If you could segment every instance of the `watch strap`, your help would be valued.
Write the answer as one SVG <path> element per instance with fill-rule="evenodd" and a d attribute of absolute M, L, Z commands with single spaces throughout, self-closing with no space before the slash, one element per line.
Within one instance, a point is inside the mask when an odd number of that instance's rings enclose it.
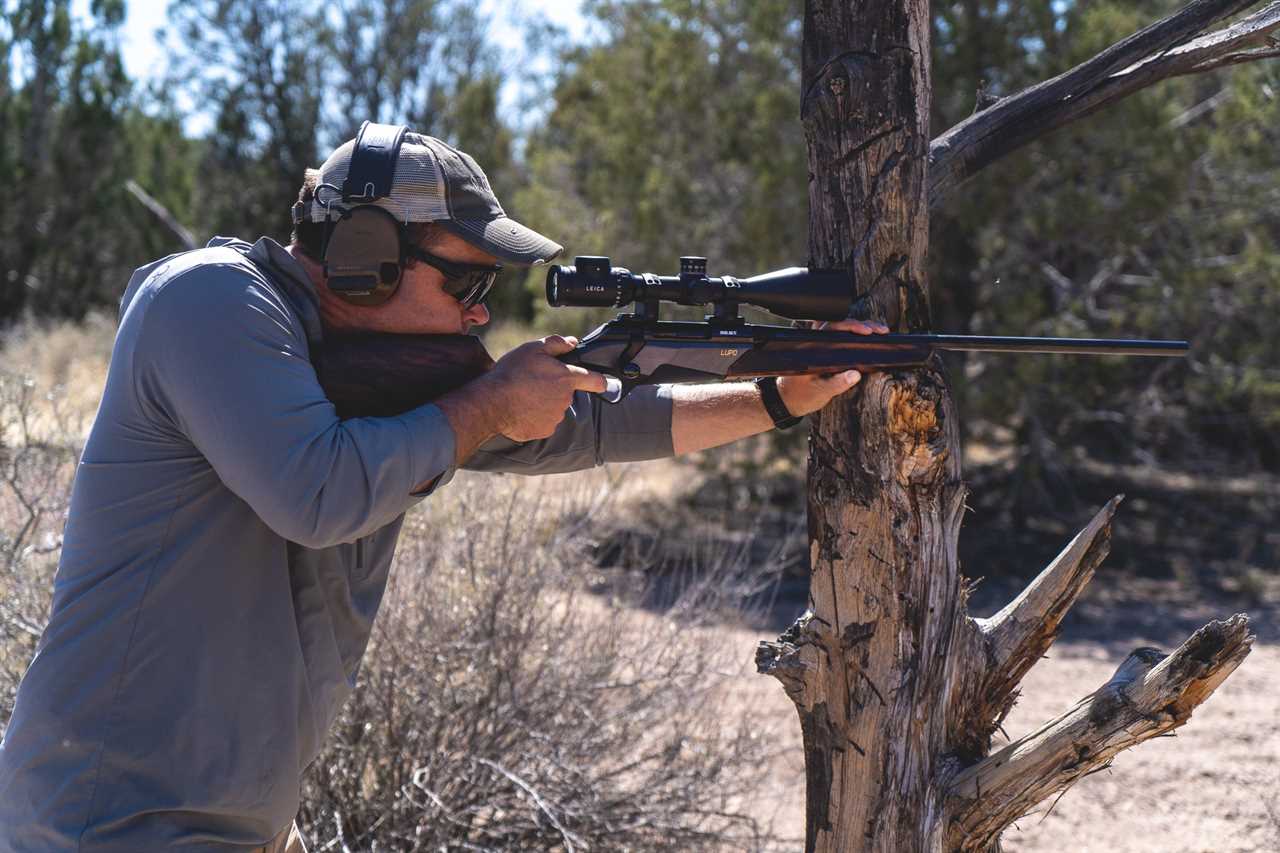
<path fill-rule="evenodd" d="M 767 412 L 773 421 L 775 427 L 779 429 L 787 429 L 801 422 L 802 418 L 793 415 L 787 408 L 778 390 L 776 376 L 756 378 L 755 383 L 760 391 L 763 404 Z"/>

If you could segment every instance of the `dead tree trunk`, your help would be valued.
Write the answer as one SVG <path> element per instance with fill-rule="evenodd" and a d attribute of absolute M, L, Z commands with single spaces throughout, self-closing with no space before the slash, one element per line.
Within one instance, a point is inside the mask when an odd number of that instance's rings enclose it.
<path fill-rule="evenodd" d="M 809 461 L 810 610 L 776 642 L 760 644 L 759 670 L 777 676 L 799 711 L 806 762 L 806 851 L 988 851 L 998 849 L 1001 830 L 1049 796 L 1110 761 L 1118 751 L 1180 725 L 1248 653 L 1252 639 L 1243 615 L 1205 626 L 1169 657 L 1153 649 L 1136 649 L 1109 681 L 1033 734 L 990 756 L 991 736 L 1016 699 L 1018 683 L 1052 643 L 1061 620 L 1107 553 L 1116 499 L 1109 503 L 1022 595 L 990 620 L 969 618 L 956 548 L 964 501 L 955 413 L 945 375 L 933 368 L 866 376 L 858 391 L 824 409 L 812 427 Z M 1280 25 L 1280 2 L 1218 34 L 1199 35 L 1207 26 L 1250 5 L 1242 0 L 1200 0 L 1069 72 L 980 113 L 930 145 L 929 8 L 926 0 L 808 0 L 805 8 L 801 110 L 809 151 L 810 265 L 853 269 L 855 311 L 909 332 L 930 327 L 925 267 L 929 207 L 981 167 L 1050 130 L 1163 78 L 1273 53 L 1269 33 Z"/>

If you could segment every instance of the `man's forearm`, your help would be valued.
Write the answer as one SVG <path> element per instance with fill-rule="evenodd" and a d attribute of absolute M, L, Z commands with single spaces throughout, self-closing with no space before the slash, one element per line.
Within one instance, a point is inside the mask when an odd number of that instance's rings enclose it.
<path fill-rule="evenodd" d="M 672 436 L 674 454 L 678 455 L 717 446 L 772 429 L 773 422 L 763 405 L 759 391 L 753 383 L 737 382 L 725 384 L 688 385 L 673 385 Z"/>
<path fill-rule="evenodd" d="M 680 454 L 713 447 L 772 429 L 773 421 L 765 408 L 758 388 L 752 382 L 714 385 L 673 385 L 672 437 L 674 454 Z M 786 410 L 796 416 L 804 416 L 820 409 L 836 396 L 851 389 L 862 378 L 857 370 L 848 370 L 830 376 L 814 375 L 786 376 L 778 378 L 778 391 Z M 842 326 L 859 325 L 857 321 L 843 321 Z"/>

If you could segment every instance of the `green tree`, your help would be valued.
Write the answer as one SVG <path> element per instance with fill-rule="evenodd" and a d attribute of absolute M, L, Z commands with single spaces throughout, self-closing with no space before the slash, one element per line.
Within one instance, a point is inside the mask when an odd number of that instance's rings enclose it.
<path fill-rule="evenodd" d="M 329 34 L 323 9 L 295 0 L 248 2 L 244 0 L 201 0 L 197 2 L 173 2 L 169 8 L 169 27 L 175 38 L 165 38 L 170 52 L 170 76 L 176 85 L 185 85 L 196 103 L 214 117 L 201 162 L 197 227 L 206 232 L 243 236 L 265 234 L 286 240 L 291 226 L 287 211 L 301 184 L 305 168 L 317 165 L 317 139 L 329 52 Z"/>
<path fill-rule="evenodd" d="M 215 119 L 203 145 L 197 223 L 204 232 L 251 237 L 263 233 L 285 241 L 291 228 L 287 212 L 308 167 L 316 167 L 329 149 L 354 135 L 363 119 L 403 124 L 461 147 L 480 161 L 500 198 L 510 199 L 520 178 L 514 159 L 513 133 L 498 115 L 498 95 L 503 79 L 497 53 L 488 40 L 486 22 L 467 4 L 437 0 L 350 0 L 322 10 L 296 0 L 262 3 L 245 0 L 201 0 L 170 5 L 172 72 Z M 527 313 L 527 298 L 499 289 L 494 295 L 498 305 Z"/>
<path fill-rule="evenodd" d="M 935 217 L 932 270 L 947 327 L 994 333 L 1132 337 L 1189 337 L 1194 347 L 1189 361 L 1154 364 L 1137 360 L 970 358 L 959 372 L 969 430 L 984 436 L 1012 428 L 1019 455 L 1018 487 L 1006 493 L 1007 504 L 1022 516 L 1063 508 L 1072 458 L 1207 471 L 1276 469 L 1274 423 L 1276 376 L 1265 369 L 1280 353 L 1253 319 L 1275 304 L 1274 269 L 1263 246 L 1275 246 L 1276 222 L 1264 175 L 1277 118 L 1274 99 L 1264 94 L 1276 79 L 1275 68 L 1262 65 L 1168 82 L 1048 138 L 991 170 L 960 193 Z M 967 38 L 962 46 L 942 37 L 935 46 L 938 125 L 959 121 L 982 80 L 997 97 L 1066 69 L 1177 3 L 1062 4 L 1057 14 L 1032 13 L 999 3 L 947 6 L 934 31 Z M 988 53 L 1017 76 L 985 64 Z"/>
<path fill-rule="evenodd" d="M 804 246 L 804 151 L 797 117 L 799 3 L 786 0 L 747 3 L 728 0 L 603 0 L 585 7 L 601 37 L 585 45 L 568 46 L 556 60 L 561 69 L 553 88 L 554 105 L 544 126 L 531 135 L 528 148 L 531 190 L 520 199 L 539 226 L 582 254 L 610 253 L 617 262 L 637 269 L 670 270 L 680 254 L 707 254 L 714 269 L 747 274 L 795 262 Z"/>
<path fill-rule="evenodd" d="M 0 49 L 5 59 L 0 92 L 0 179 L 14 191 L 0 214 L 0 229 L 6 235 L 0 246 L 0 318 L 15 318 L 25 310 L 78 316 L 112 290 L 103 281 L 133 263 L 128 247 L 102 236 L 110 233 L 127 200 L 123 183 L 129 157 L 122 127 L 130 90 L 119 56 L 118 33 L 124 10 L 121 0 L 96 0 L 84 18 L 73 17 L 69 0 L 23 0 L 0 11 Z"/>

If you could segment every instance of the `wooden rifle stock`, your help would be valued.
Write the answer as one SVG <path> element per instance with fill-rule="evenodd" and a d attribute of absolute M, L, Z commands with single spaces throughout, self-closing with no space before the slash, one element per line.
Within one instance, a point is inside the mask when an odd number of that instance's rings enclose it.
<path fill-rule="evenodd" d="M 494 361 L 477 336 L 466 335 L 359 334 L 326 338 L 313 358 L 320 384 L 341 418 L 396 416 L 430 402 L 482 375 L 493 367 Z"/>

